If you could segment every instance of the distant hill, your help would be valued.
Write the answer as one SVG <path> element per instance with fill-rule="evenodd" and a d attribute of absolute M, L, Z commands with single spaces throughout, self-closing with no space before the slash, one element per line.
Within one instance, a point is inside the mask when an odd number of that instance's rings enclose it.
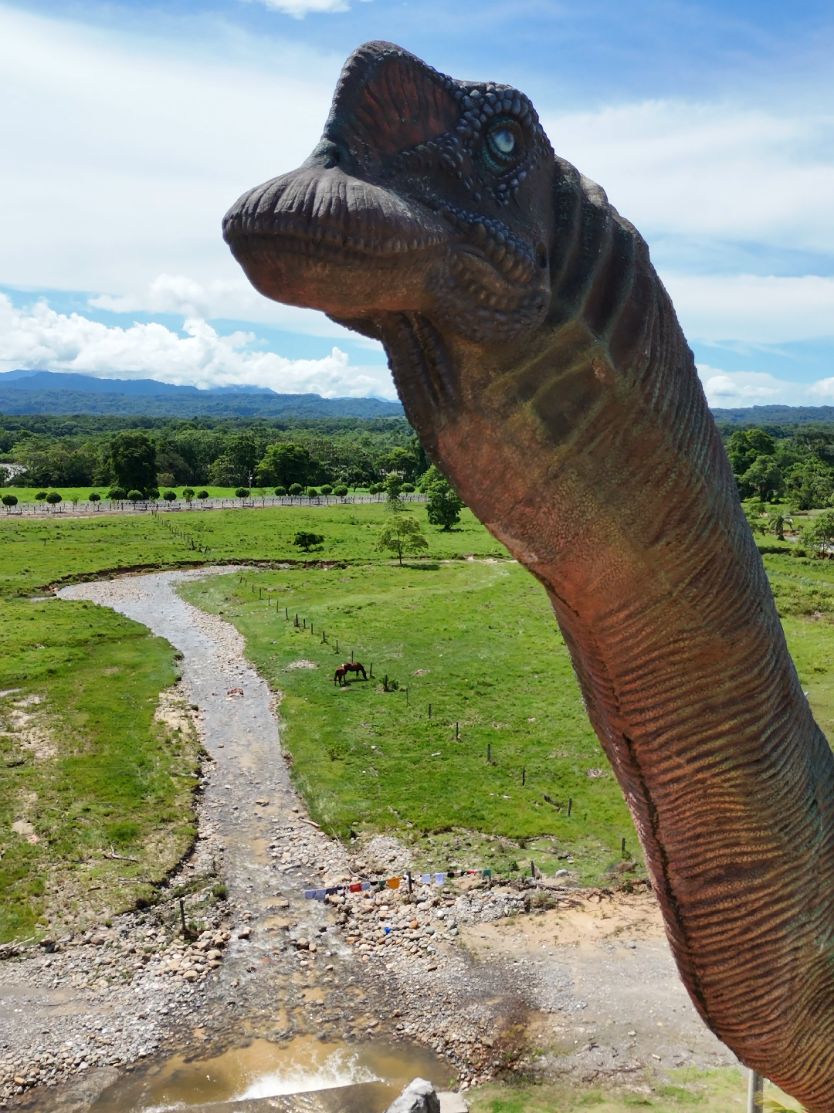
<path fill-rule="evenodd" d="M 716 421 L 747 425 L 778 424 L 834 423 L 834 407 L 830 406 L 811 407 L 807 406 L 764 405 L 740 408 L 712 408 L 711 411 Z"/>
<path fill-rule="evenodd" d="M 206 389 L 161 383 L 152 379 L 128 380 L 100 378 L 83 374 L 20 370 L 0 373 L 0 414 L 80 414 L 187 418 L 201 416 L 224 417 L 293 417 L 306 418 L 351 417 L 361 418 L 402 417 L 404 413 L 401 404 L 372 398 L 323 398 L 317 394 L 279 394 L 267 388 L 253 387 L 229 387 Z"/>

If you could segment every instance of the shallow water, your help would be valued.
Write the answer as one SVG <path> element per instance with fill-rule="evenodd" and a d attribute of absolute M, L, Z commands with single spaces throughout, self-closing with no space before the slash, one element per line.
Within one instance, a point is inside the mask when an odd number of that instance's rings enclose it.
<path fill-rule="evenodd" d="M 384 1109 L 416 1075 L 431 1079 L 439 1087 L 448 1081 L 449 1068 L 428 1052 L 418 1048 L 377 1042 L 351 1046 L 338 1042 L 323 1042 L 312 1036 L 302 1036 L 282 1046 L 259 1038 L 246 1048 L 231 1050 L 213 1058 L 188 1060 L 179 1055 L 123 1078 L 103 1092 L 91 1109 L 91 1113 L 161 1113 L 167 1110 L 195 1108 L 210 1103 L 231 1103 L 361 1085 L 361 1107 L 369 1113 Z"/>

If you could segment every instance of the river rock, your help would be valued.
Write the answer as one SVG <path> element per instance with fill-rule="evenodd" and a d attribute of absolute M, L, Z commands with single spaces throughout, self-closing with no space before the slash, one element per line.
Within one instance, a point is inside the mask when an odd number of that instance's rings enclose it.
<path fill-rule="evenodd" d="M 440 1113 L 440 1102 L 433 1084 L 425 1079 L 415 1078 L 385 1113 Z"/>

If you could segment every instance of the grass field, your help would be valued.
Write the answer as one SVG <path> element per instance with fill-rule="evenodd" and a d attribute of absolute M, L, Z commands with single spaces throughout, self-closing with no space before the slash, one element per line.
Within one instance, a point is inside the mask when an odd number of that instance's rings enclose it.
<path fill-rule="evenodd" d="M 598 1090 L 577 1090 L 555 1085 L 496 1084 L 479 1088 L 468 1095 L 473 1113 L 623 1113 L 639 1109 L 651 1109 L 658 1113 L 677 1113 L 695 1106 L 700 1113 L 744 1113 L 747 1107 L 747 1073 L 736 1069 L 701 1071 L 685 1068 L 672 1072 L 672 1082 L 658 1085 L 651 1093 L 621 1093 Z M 766 1082 L 765 1100 L 777 1100 L 790 1110 L 801 1110 L 800 1105 Z"/>
<path fill-rule="evenodd" d="M 249 656 L 272 685 L 284 693 L 281 709 L 296 781 L 317 820 L 344 839 L 350 830 L 396 828 L 403 838 L 434 837 L 421 847 L 426 865 L 490 866 L 504 872 L 512 861 L 540 857 L 539 867 L 549 874 L 566 864 L 557 854 L 572 853 L 586 880 L 595 880 L 619 858 L 623 836 L 632 855 L 639 850 L 627 810 L 587 719 L 567 653 L 542 588 L 516 563 L 470 561 L 335 569 L 297 569 L 221 577 L 182 587 L 184 597 L 233 621 L 246 638 Z M 333 684 L 333 669 L 352 652 L 376 678 L 352 681 L 343 689 Z M 514 840 L 512 845 L 470 839 L 461 843 L 461 830 Z M 384 691 L 384 676 L 399 684 L 398 691 Z M 285 612 L 307 624 L 306 629 L 286 620 Z M 545 844 L 535 842 L 543 835 L 556 836 Z M 300 660 L 318 667 L 291 667 Z"/>
<path fill-rule="evenodd" d="M 27 594 L 51 584 L 134 567 L 168 567 L 194 563 L 233 561 L 349 561 L 379 559 L 373 548 L 377 531 L 387 512 L 382 504 L 342 505 L 215 511 L 154 516 L 104 516 L 100 519 L 47 517 L 37 520 L 0 516 L 0 595 Z M 463 554 L 506 556 L 505 551 L 466 510 L 458 528 L 449 532 L 427 528 L 431 557 L 448 558 Z M 324 536 L 323 546 L 306 555 L 292 543 L 296 532 L 306 530 Z M 421 506 L 414 514 L 426 525 L 426 512 Z"/>
<path fill-rule="evenodd" d="M 127 620 L 89 605 L 24 600 L 50 583 L 138 568 L 230 560 L 296 564 L 245 573 L 246 585 L 231 576 L 186 588 L 189 598 L 239 625 L 253 661 L 284 696 L 285 742 L 293 755 L 295 776 L 314 813 L 343 839 L 350 829 L 393 828 L 404 838 L 420 840 L 420 860 L 435 865 L 526 867 L 532 858 L 546 874 L 566 865 L 593 881 L 620 859 L 623 836 L 630 856 L 640 855 L 621 796 L 586 719 L 561 638 L 540 587 L 504 553 L 467 511 L 459 529 L 447 534 L 428 527 L 429 557 L 399 569 L 373 549 L 385 508 L 371 505 L 223 512 L 162 517 L 20 521 L 0 516 L 2 650 L 0 689 L 22 688 L 2 700 L 4 764 L 1 769 L 3 937 L 27 931 L 51 908 L 50 870 L 68 871 L 89 888 L 65 882 L 66 904 L 116 907 L 98 881 L 116 869 L 99 851 L 123 836 L 110 827 L 129 782 L 146 812 L 134 841 L 140 858 L 152 830 L 171 829 L 177 847 L 190 837 L 191 808 L 174 773 L 194 768 L 194 743 L 171 749 L 151 714 L 173 674 L 172 650 Z M 834 565 L 830 562 L 769 553 L 765 560 L 800 677 L 823 729 L 834 730 Z M 7 731 L 18 714 L 30 715 L 60 742 L 56 754 L 40 762 Z M 375 681 L 337 691 L 330 670 L 352 651 L 374 669 Z M 325 535 L 322 548 L 306 557 L 291 542 L 302 528 Z M 32 825 L 37 844 L 8 830 L 16 819 Z M 120 876 L 156 877 L 141 867 L 118 863 Z M 119 788 L 124 755 L 142 762 Z M 300 630 L 281 618 L 283 606 L 309 624 Z M 378 691 L 385 673 L 401 685 L 398 691 Z M 302 657 L 320 666 L 315 670 L 285 668 Z M 119 882 L 125 903 L 137 891 Z M 14 708 L 33 694 L 41 703 Z M 462 561 L 464 553 L 489 560 Z"/>
<path fill-rule="evenodd" d="M 184 853 L 194 836 L 192 800 L 198 748 L 193 728 L 182 716 L 180 728 L 154 720 L 160 695 L 176 678 L 175 654 L 166 641 L 150 636 L 146 628 L 107 609 L 81 602 L 5 600 L 0 607 L 0 941 L 42 934 L 97 916 L 101 918 L 153 895 L 152 883 L 163 878 Z M 102 857 L 114 851 L 137 861 Z"/>
<path fill-rule="evenodd" d="M 318 821 L 344 839 L 350 831 L 392 829 L 404 840 L 417 842 L 426 867 L 491 867 L 500 872 L 533 860 L 546 874 L 569 864 L 586 883 L 600 882 L 621 858 L 624 837 L 627 856 L 640 862 L 639 847 L 622 797 L 585 714 L 567 654 L 542 588 L 521 568 L 506 561 L 412 562 L 403 569 L 383 563 L 334 569 L 298 568 L 241 573 L 183 587 L 185 598 L 233 622 L 246 638 L 249 657 L 274 688 L 283 693 L 284 743 L 292 755 L 295 780 Z M 802 683 L 820 723 L 831 738 L 834 727 L 834 638 L 821 606 L 834 616 L 834 569 L 819 562 L 768 556 L 786 634 Z M 345 689 L 333 685 L 332 671 L 351 652 L 374 672 L 374 681 L 352 680 Z M 384 676 L 399 683 L 398 691 L 384 691 Z M 304 660 L 317 668 L 287 667 Z"/>

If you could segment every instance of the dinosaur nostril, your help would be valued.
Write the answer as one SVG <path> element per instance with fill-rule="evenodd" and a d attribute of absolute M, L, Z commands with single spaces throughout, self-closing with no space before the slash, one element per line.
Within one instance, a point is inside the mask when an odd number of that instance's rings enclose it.
<path fill-rule="evenodd" d="M 548 264 L 548 259 L 547 252 L 544 246 L 540 244 L 536 250 L 536 262 L 541 269 L 545 269 Z"/>

